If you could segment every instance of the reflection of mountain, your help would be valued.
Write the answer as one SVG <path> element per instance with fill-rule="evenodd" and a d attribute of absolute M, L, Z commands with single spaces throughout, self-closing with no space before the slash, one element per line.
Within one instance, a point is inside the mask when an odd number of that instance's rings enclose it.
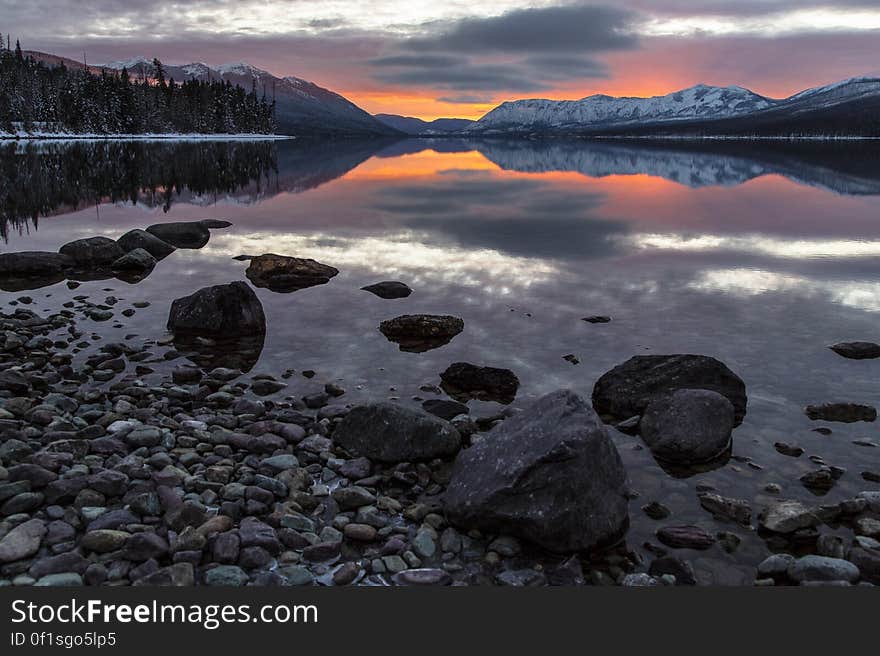
<path fill-rule="evenodd" d="M 692 187 L 716 185 L 733 186 L 764 175 L 778 174 L 808 185 L 825 188 L 844 194 L 880 194 L 880 161 L 877 157 L 878 146 L 870 142 L 796 142 L 678 141 L 648 142 L 569 140 L 486 140 L 472 142 L 472 147 L 503 169 L 535 173 L 557 171 L 578 172 L 590 177 L 645 174 L 660 177 Z"/>
<path fill-rule="evenodd" d="M 9 226 L 21 229 L 28 220 L 36 224 L 39 217 L 67 213 L 104 202 L 129 202 L 168 210 L 173 202 L 211 204 L 221 199 L 244 203 L 254 202 L 281 192 L 299 193 L 338 178 L 359 165 L 387 144 L 386 140 L 327 141 L 295 140 L 279 142 L 248 141 L 234 142 L 142 142 L 136 141 L 56 142 L 30 143 L 24 146 L 14 143 L 0 147 L 0 235 L 6 240 Z"/>

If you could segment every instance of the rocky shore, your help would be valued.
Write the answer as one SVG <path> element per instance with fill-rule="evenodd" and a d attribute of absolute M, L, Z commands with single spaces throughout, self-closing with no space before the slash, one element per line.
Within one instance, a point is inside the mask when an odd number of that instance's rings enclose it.
<path fill-rule="evenodd" d="M 232 281 L 169 302 L 167 334 L 143 342 L 106 342 L 83 326 L 114 316 L 115 301 L 94 302 L 84 295 L 50 312 L 38 312 L 24 295 L 0 311 L 0 585 L 382 585 L 692 585 L 699 582 L 689 558 L 716 545 L 733 554 L 746 531 L 762 537 L 769 556 L 754 569 L 755 585 L 867 585 L 880 583 L 880 492 L 868 490 L 835 504 L 813 505 L 782 498 L 761 507 L 711 490 L 698 490 L 699 507 L 729 528 L 717 533 L 675 520 L 660 501 L 643 503 L 638 520 L 656 522 L 655 540 L 636 553 L 625 540 L 638 490 L 632 489 L 614 439 L 615 431 L 637 436 L 665 468 L 711 467 L 727 461 L 748 405 L 745 383 L 721 361 L 698 355 L 637 356 L 598 379 L 590 400 L 564 389 L 525 404 L 516 401 L 520 380 L 509 370 L 458 361 L 439 374 L 438 397 L 419 405 L 387 401 L 349 404 L 343 387 L 328 381 L 320 394 L 282 398 L 286 377 L 245 374 L 266 331 L 264 310 L 247 281 Z M 120 240 L 79 240 L 56 254 L 6 254 L 0 272 L 12 276 L 49 275 L 55 282 L 87 268 L 118 273 L 120 257 L 165 258 L 176 248 L 198 248 L 220 224 L 197 223 L 133 231 Z M 314 261 L 269 254 L 251 258 L 246 278 L 255 285 L 283 294 L 330 282 L 337 270 Z M 444 315 L 402 315 L 384 322 L 377 332 L 415 354 L 447 344 L 467 327 L 460 318 Z M 874 421 L 873 407 L 827 404 L 805 409 L 806 415 L 830 421 Z M 844 471 L 824 464 L 801 480 L 804 486 L 833 486 Z M 509 407 L 492 418 L 471 416 L 467 404 L 472 399 L 497 401 Z M 413 291 L 397 282 L 370 286 L 379 299 L 403 298 Z M 869 343 L 833 346 L 843 357 L 871 357 Z M 796 446 L 777 443 L 777 451 L 795 456 Z"/>

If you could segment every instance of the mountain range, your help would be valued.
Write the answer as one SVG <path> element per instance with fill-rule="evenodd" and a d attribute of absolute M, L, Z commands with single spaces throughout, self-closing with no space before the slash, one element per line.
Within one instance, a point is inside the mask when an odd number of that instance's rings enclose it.
<path fill-rule="evenodd" d="M 754 136 L 763 137 L 796 136 L 880 136 L 880 78 L 859 77 L 807 90 L 784 99 L 767 98 L 739 86 L 719 87 L 699 85 L 662 96 L 647 98 L 614 97 L 595 94 L 577 101 L 532 99 L 502 103 L 463 131 L 469 134 L 574 134 L 588 136 Z"/>
<path fill-rule="evenodd" d="M 504 136 L 517 135 L 641 137 L 880 137 L 880 78 L 858 77 L 810 89 L 783 99 L 769 98 L 739 86 L 718 87 L 702 84 L 661 96 L 646 98 L 592 95 L 579 100 L 526 99 L 504 102 L 478 120 L 443 118 L 432 121 L 390 114 L 372 115 L 337 93 L 295 76 L 278 77 L 244 62 L 211 67 L 203 63 L 163 66 L 167 79 L 223 80 L 248 89 L 253 87 L 276 99 L 277 132 L 299 136 L 334 136 L 357 137 L 388 136 Z M 151 59 L 142 57 L 87 67 L 94 72 L 126 69 L 131 75 L 151 78 L 157 74 Z M 81 63 L 44 53 L 28 52 L 31 56 L 51 64 L 83 67 Z"/>

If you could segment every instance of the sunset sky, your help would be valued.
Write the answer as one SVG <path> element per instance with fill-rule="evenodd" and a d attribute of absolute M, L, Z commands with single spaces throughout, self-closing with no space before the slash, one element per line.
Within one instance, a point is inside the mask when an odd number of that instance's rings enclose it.
<path fill-rule="evenodd" d="M 45 51 L 98 63 L 143 55 L 174 64 L 201 61 L 213 65 L 242 60 L 281 76 L 296 75 L 341 93 L 368 111 L 410 115 L 430 119 L 442 116 L 477 118 L 502 101 L 520 98 L 579 98 L 595 93 L 644 96 L 662 94 L 698 83 L 745 86 L 768 96 L 783 97 L 808 87 L 858 75 L 880 75 L 880 0 L 625 0 L 603 3 L 506 0 L 471 1 L 457 0 L 200 0 L 189 2 L 133 0 L 0 0 L 0 31 L 21 39 L 24 48 Z"/>

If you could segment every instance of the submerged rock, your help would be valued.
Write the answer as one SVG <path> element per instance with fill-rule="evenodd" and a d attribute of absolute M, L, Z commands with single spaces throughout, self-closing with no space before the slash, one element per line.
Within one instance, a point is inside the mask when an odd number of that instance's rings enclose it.
<path fill-rule="evenodd" d="M 727 398 L 715 392 L 703 389 L 679 389 L 670 395 L 655 398 L 646 408 L 640 423 L 640 434 L 657 459 L 677 464 L 688 465 L 707 462 L 720 456 L 730 448 L 731 434 L 734 424 L 734 408 Z"/>
<path fill-rule="evenodd" d="M 424 411 L 410 408 L 391 402 L 378 402 L 355 407 L 345 416 L 332 435 L 333 441 L 352 453 L 382 462 L 401 462 L 425 460 L 453 455 L 460 449 L 461 438 L 457 430 L 446 421 Z"/>
<path fill-rule="evenodd" d="M 320 263 L 312 259 L 306 259 L 270 254 L 264 254 L 251 259 L 246 272 L 247 278 L 256 286 L 278 292 L 291 292 L 314 286 L 328 283 L 330 279 L 338 274 L 338 270 L 333 267 Z"/>
<path fill-rule="evenodd" d="M 364 291 L 367 291 L 383 299 L 395 299 L 406 298 L 412 294 L 412 289 L 402 282 L 394 281 L 385 281 L 360 288 Z"/>
<path fill-rule="evenodd" d="M 109 265 L 124 255 L 125 253 L 115 240 L 100 236 L 71 241 L 60 247 L 59 252 L 72 258 L 77 266 L 88 269 Z"/>
<path fill-rule="evenodd" d="M 619 422 L 642 414 L 652 400 L 659 396 L 664 396 L 681 389 L 697 389 L 713 391 L 726 397 L 733 406 L 735 413 L 735 425 L 741 423 L 746 413 L 747 397 L 744 382 L 723 363 L 708 356 L 683 354 L 685 355 L 658 355 L 636 356 L 609 371 L 599 378 L 594 387 L 592 398 L 594 408 L 603 418 L 609 417 Z"/>
<path fill-rule="evenodd" d="M 146 231 L 164 242 L 177 248 L 188 249 L 199 249 L 205 246 L 210 239 L 211 233 L 202 221 L 194 221 L 192 222 L 174 222 L 152 225 L 146 228 Z"/>
<path fill-rule="evenodd" d="M 379 327 L 380 332 L 390 341 L 398 344 L 401 351 L 414 352 L 422 352 L 443 346 L 447 344 L 464 329 L 464 321 L 457 317 L 446 315 L 420 315 L 404 315 L 382 322 Z"/>
<path fill-rule="evenodd" d="M 266 331 L 266 323 L 262 305 L 253 290 L 245 283 L 241 281 L 203 288 L 188 296 L 174 300 L 171 307 L 167 324 L 168 329 L 176 334 L 209 336 L 221 338 L 248 337 L 258 334 L 264 335 Z"/>
<path fill-rule="evenodd" d="M 431 399 L 423 402 L 422 407 L 427 412 L 448 421 L 460 415 L 468 414 L 469 410 L 467 405 L 456 401 L 443 399 Z"/>
<path fill-rule="evenodd" d="M 860 341 L 842 342 L 829 346 L 830 349 L 843 357 L 851 359 L 872 359 L 880 357 L 880 345 L 872 342 Z"/>
<path fill-rule="evenodd" d="M 443 390 L 456 399 L 463 402 L 472 399 L 487 401 L 495 401 L 508 404 L 514 400 L 519 386 L 519 381 L 517 377 L 511 370 L 501 368 L 477 366 L 469 363 L 458 362 L 449 366 L 440 376 Z"/>
<path fill-rule="evenodd" d="M 445 497 L 445 508 L 450 521 L 460 526 L 524 538 L 550 550 L 560 552 L 578 551 L 609 544 L 621 536 L 627 525 L 626 474 L 618 453 L 603 424 L 583 399 L 570 391 L 562 390 L 547 395 L 496 427 L 481 441 L 457 455 Z"/>
<path fill-rule="evenodd" d="M 175 251 L 175 247 L 152 234 L 144 230 L 138 229 L 134 229 L 124 234 L 117 240 L 117 244 L 127 253 L 139 249 L 145 250 L 157 260 L 163 259 Z"/>
<path fill-rule="evenodd" d="M 869 422 L 875 421 L 877 417 L 877 412 L 875 408 L 867 405 L 851 403 L 829 403 L 820 405 L 809 405 L 804 410 L 809 419 L 848 423 L 852 423 L 860 421 Z"/>

